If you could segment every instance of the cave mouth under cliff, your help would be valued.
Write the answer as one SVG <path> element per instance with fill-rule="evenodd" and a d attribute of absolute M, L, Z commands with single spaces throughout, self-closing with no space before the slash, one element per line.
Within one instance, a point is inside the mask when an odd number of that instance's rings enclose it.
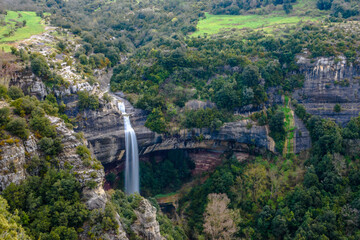
<path fill-rule="evenodd" d="M 253 155 L 245 152 L 230 151 L 220 151 L 205 149 L 173 149 L 171 150 L 166 150 L 151 152 L 140 156 L 140 187 L 141 195 L 147 197 L 153 197 L 160 194 L 171 194 L 181 189 L 185 184 L 197 179 L 201 178 L 212 172 L 227 159 L 233 156 L 239 161 L 244 161 Z M 124 190 L 124 170 L 125 160 L 114 162 L 105 165 L 106 178 L 105 189 L 119 189 Z"/>

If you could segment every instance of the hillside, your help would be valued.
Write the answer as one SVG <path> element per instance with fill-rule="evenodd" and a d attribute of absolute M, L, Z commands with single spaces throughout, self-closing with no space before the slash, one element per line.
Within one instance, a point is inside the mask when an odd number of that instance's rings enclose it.
<path fill-rule="evenodd" d="M 205 1 L 183 0 L 158 1 L 56 0 L 7 0 L 0 3 L 0 58 L 0 185 L 2 206 L 0 233 L 12 239 L 253 239 L 359 239 L 360 149 L 360 23 L 359 0 L 294 0 L 290 1 L 276 0 L 217 0 Z M 140 186 L 140 192 L 128 189 L 129 181 L 135 188 Z"/>

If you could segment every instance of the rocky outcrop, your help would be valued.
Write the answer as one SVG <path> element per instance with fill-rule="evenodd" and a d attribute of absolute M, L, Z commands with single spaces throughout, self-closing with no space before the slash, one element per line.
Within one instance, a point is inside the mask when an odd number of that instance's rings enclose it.
<path fill-rule="evenodd" d="M 17 86 L 21 88 L 26 95 L 36 96 L 36 97 L 43 100 L 48 93 L 48 91 L 45 85 L 41 80 L 41 79 L 35 76 L 32 72 L 30 68 L 24 68 L 26 69 L 19 70 L 14 72 L 7 83 L 3 84 L 10 87 L 11 86 Z"/>
<path fill-rule="evenodd" d="M 252 145 L 258 150 L 266 150 L 275 152 L 274 142 L 268 135 L 268 129 L 264 126 L 257 126 L 255 122 L 248 120 L 227 123 L 216 132 L 213 132 L 208 129 L 201 129 L 185 130 L 175 137 L 170 137 L 163 135 L 159 135 L 144 127 L 147 115 L 144 111 L 132 107 L 130 103 L 123 99 L 119 99 L 125 102 L 126 111 L 130 116 L 132 126 L 135 130 L 140 151 L 140 154 L 147 154 L 151 152 L 175 149 L 211 149 L 217 151 L 224 151 L 228 149 L 232 149 L 236 151 L 242 151 L 249 152 Z M 124 155 L 125 145 L 123 120 L 121 114 L 117 108 L 115 102 L 108 104 L 98 111 L 86 111 L 81 114 L 81 118 L 78 125 L 77 131 L 82 131 L 89 143 L 90 147 L 99 160 L 104 164 L 121 161 Z M 74 118 L 79 113 L 69 112 Z"/>
<path fill-rule="evenodd" d="M 294 148 L 294 153 L 298 154 L 299 153 L 302 151 L 307 150 L 311 148 L 311 141 L 310 134 L 308 130 L 302 121 L 302 120 L 297 117 L 295 113 L 294 115 L 295 125 Z"/>
<path fill-rule="evenodd" d="M 185 107 L 186 109 L 193 110 L 204 109 L 208 108 L 212 108 L 216 107 L 215 103 L 209 102 L 211 101 L 205 101 L 195 100 L 191 100 L 187 102 L 186 101 Z"/>
<path fill-rule="evenodd" d="M 61 169 L 68 169 L 75 174 L 75 175 L 84 188 L 83 192 L 84 199 L 89 209 L 100 208 L 104 208 L 106 201 L 106 194 L 102 187 L 104 179 L 104 171 L 102 166 L 97 160 L 93 159 L 90 166 L 86 166 L 81 158 L 77 153 L 77 147 L 81 145 L 87 145 L 86 141 L 81 139 L 77 139 L 74 131 L 67 128 L 64 122 L 59 118 L 51 116 L 48 116 L 52 125 L 56 125 L 57 136 L 61 138 L 61 142 L 63 146 L 63 150 L 57 157 L 58 163 Z M 43 154 L 38 147 L 37 143 L 38 139 L 34 135 L 31 135 L 26 141 L 13 137 L 0 141 L 0 190 L 2 190 L 12 183 L 18 184 L 26 178 L 27 176 L 26 166 L 30 164 L 35 156 L 42 156 Z M 97 183 L 97 187 L 94 189 L 90 189 L 86 186 L 89 181 L 93 181 Z"/>
<path fill-rule="evenodd" d="M 142 199 L 138 208 L 134 211 L 137 217 L 135 221 L 131 226 L 131 230 L 141 237 L 142 239 L 151 240 L 164 240 L 166 239 L 162 237 L 160 233 L 160 229 L 159 224 L 156 219 L 156 208 L 147 200 L 146 199 Z"/>
<path fill-rule="evenodd" d="M 67 114 L 74 117 L 79 117 L 78 126 L 76 130 L 84 132 L 84 136 L 88 140 L 90 148 L 99 160 L 104 164 L 122 160 L 125 150 L 125 144 L 124 123 L 120 112 L 117 108 L 117 106 L 115 98 L 113 102 L 105 105 L 100 109 L 96 111 L 85 111 L 81 113 L 78 113 L 75 108 L 70 108 Z M 122 99 L 125 103 L 126 111 L 131 117 L 131 123 L 136 133 L 139 146 L 140 147 L 148 146 L 156 142 L 156 134 L 151 131 L 144 126 L 147 116 L 145 112 L 141 110 L 133 108 L 130 103 Z M 69 106 L 74 106 L 77 98 L 67 98 L 65 103 Z"/>
<path fill-rule="evenodd" d="M 221 152 L 232 149 L 233 151 L 248 152 L 251 150 L 251 146 L 255 147 L 257 151 L 267 150 L 275 153 L 275 144 L 272 138 L 268 136 L 268 130 L 266 126 L 259 126 L 254 122 L 250 120 L 240 120 L 242 121 L 226 123 L 221 127 L 219 131 L 212 131 L 209 129 L 195 129 L 191 131 L 186 130 L 182 131 L 181 137 L 175 138 L 167 138 L 163 136 L 159 136 L 156 143 L 154 143 L 144 148 L 141 152 L 145 154 L 156 151 L 161 151 L 175 149 L 208 149 Z"/>
<path fill-rule="evenodd" d="M 83 191 L 83 195 L 84 201 L 87 205 L 89 209 L 104 208 L 107 200 L 106 194 L 102 186 L 103 184 L 105 174 L 102 166 L 96 159 L 92 159 L 89 167 L 84 163 L 79 154 L 77 154 L 77 148 L 81 145 L 87 145 L 86 140 L 76 138 L 74 131 L 67 128 L 64 122 L 60 118 L 48 116 L 52 125 L 56 125 L 56 130 L 59 136 L 61 136 L 61 141 L 63 146 L 63 150 L 58 156 L 59 163 L 62 168 L 67 169 L 71 168 L 71 170 L 75 175 L 84 188 Z M 98 183 L 95 189 L 90 189 L 86 184 L 91 181 Z"/>
<path fill-rule="evenodd" d="M 332 118 L 338 123 L 344 125 L 353 117 L 358 116 L 360 109 L 360 87 L 359 83 L 360 77 L 360 67 L 349 62 L 348 62 L 344 56 L 327 58 L 319 58 L 314 61 L 308 57 L 307 52 L 298 56 L 297 62 L 300 67 L 300 71 L 305 75 L 304 87 L 295 91 L 293 96 L 299 103 L 303 104 L 308 112 L 315 115 L 318 115 L 324 118 Z M 342 110 L 339 112 L 335 112 L 334 109 L 335 104 L 340 104 Z"/>
<path fill-rule="evenodd" d="M 10 183 L 20 184 L 19 183 L 26 178 L 26 171 L 24 167 L 26 163 L 25 152 L 26 152 L 24 144 L 18 139 L 10 138 L 9 139 L 0 141 L 0 190 L 4 190 Z"/>

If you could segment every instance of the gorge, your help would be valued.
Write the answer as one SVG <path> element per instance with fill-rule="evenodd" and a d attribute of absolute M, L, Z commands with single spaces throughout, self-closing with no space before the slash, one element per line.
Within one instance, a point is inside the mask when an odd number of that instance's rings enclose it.
<path fill-rule="evenodd" d="M 295 0 L 289 1 L 267 0 L 171 0 L 165 1 L 99 0 L 2 0 L 0 7 L 0 237 L 9 240 L 174 240 L 286 239 L 356 240 L 360 237 L 360 0 Z"/>

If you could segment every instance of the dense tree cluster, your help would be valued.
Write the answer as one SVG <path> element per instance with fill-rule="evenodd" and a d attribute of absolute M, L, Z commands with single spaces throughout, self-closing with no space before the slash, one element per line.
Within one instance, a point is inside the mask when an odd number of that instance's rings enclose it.
<path fill-rule="evenodd" d="M 17 186 L 12 183 L 3 193 L 4 198 L 8 200 L 11 211 L 18 210 L 23 227 L 26 229 L 28 234 L 35 239 L 77 239 L 77 234 L 76 230 L 80 227 L 87 218 L 89 213 L 84 204 L 80 202 L 81 192 L 80 183 L 70 174 L 65 172 L 53 170 L 49 170 L 44 177 L 33 176 L 28 178 L 25 183 Z"/>
<path fill-rule="evenodd" d="M 257 0 L 234 0 L 236 1 L 230 0 L 214 0 L 210 1 L 210 9 L 211 13 L 216 14 L 225 14 L 236 15 L 243 14 L 250 10 L 268 6 L 269 5 L 275 6 L 278 5 L 283 5 L 285 11 L 289 11 L 292 9 L 291 4 L 296 2 L 296 0 L 271 0 L 267 1 Z"/>

